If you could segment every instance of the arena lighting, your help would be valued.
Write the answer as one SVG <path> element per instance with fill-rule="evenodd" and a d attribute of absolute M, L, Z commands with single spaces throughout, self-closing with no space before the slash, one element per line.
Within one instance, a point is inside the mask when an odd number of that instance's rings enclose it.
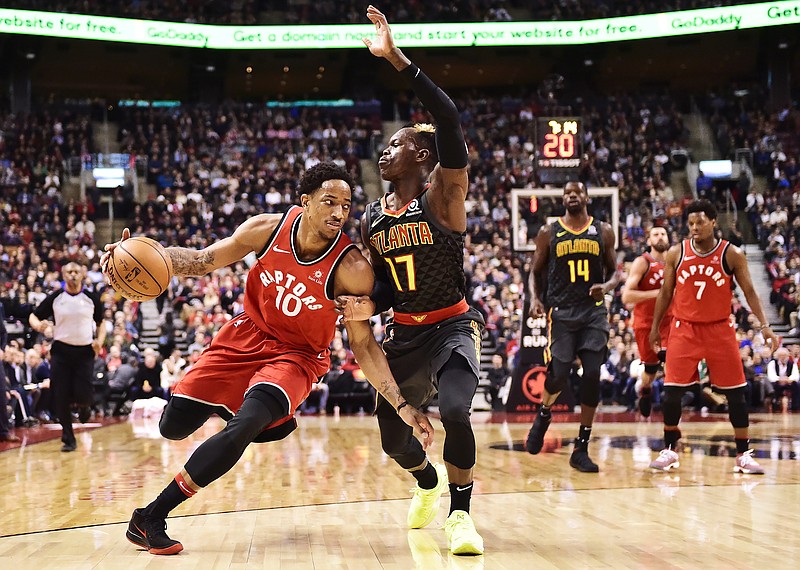
<path fill-rule="evenodd" d="M 710 178 L 728 178 L 732 176 L 732 160 L 708 160 L 708 161 L 699 161 L 699 170 L 701 171 Z"/>
<path fill-rule="evenodd" d="M 354 100 L 350 99 L 340 99 L 336 100 L 308 100 L 286 101 L 266 101 L 266 107 L 284 108 L 299 107 L 351 107 L 355 105 Z"/>
<path fill-rule="evenodd" d="M 142 107 L 165 108 L 179 107 L 181 105 L 181 101 L 177 100 L 156 100 L 152 101 L 146 100 L 118 100 L 118 107 Z"/>
<path fill-rule="evenodd" d="M 99 167 L 93 169 L 92 173 L 95 179 L 95 186 L 98 188 L 115 188 L 126 185 L 125 184 L 124 176 L 125 172 L 123 168 L 103 168 Z"/>
<path fill-rule="evenodd" d="M 401 47 L 456 47 L 560 45 L 578 45 L 672 37 L 745 29 L 800 24 L 800 0 L 779 1 L 622 17 L 577 21 L 430 23 L 392 24 L 396 43 Z M 281 26 L 229 26 L 141 20 L 1 8 L 0 13 L 0 33 L 213 49 L 308 49 L 363 48 L 362 37 L 375 35 L 373 24 Z"/>

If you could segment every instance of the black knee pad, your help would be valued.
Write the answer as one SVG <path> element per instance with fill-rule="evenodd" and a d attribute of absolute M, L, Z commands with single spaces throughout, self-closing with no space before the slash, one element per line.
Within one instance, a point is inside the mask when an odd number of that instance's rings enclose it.
<path fill-rule="evenodd" d="M 653 375 L 657 374 L 660 368 L 660 364 L 645 364 L 644 367 L 645 372 L 651 375 Z"/>
<path fill-rule="evenodd" d="M 727 399 L 729 419 L 734 428 L 745 428 L 749 427 L 749 416 L 746 399 L 745 387 L 736 388 L 724 391 Z"/>
<path fill-rule="evenodd" d="M 390 404 L 385 401 L 380 401 L 376 410 L 383 451 L 403 468 L 407 470 L 417 467 L 425 461 L 426 454 L 418 440 L 414 437 L 412 428 L 403 422 L 396 413 Z"/>
<path fill-rule="evenodd" d="M 568 387 L 569 377 L 572 367 L 572 363 L 567 363 L 556 360 L 550 362 L 549 371 L 545 380 L 545 390 L 550 394 L 556 394 L 561 392 Z"/>
<path fill-rule="evenodd" d="M 451 429 L 445 437 L 445 442 L 443 448 L 443 460 L 451 464 L 460 469 L 467 470 L 475 466 L 476 458 L 476 447 L 474 434 L 470 428 L 456 437 Z"/>
<path fill-rule="evenodd" d="M 212 414 L 218 411 L 217 407 L 185 398 L 173 396 L 164 408 L 159 423 L 159 429 L 162 436 L 167 439 L 174 440 L 181 440 L 187 437 L 201 427 Z"/>
<path fill-rule="evenodd" d="M 665 386 L 663 390 L 662 405 L 662 411 L 664 419 L 664 424 L 668 426 L 676 426 L 680 423 L 682 401 L 681 400 L 686 388 L 674 386 Z"/>
<path fill-rule="evenodd" d="M 252 397 L 259 401 L 268 407 L 273 418 L 273 423 L 289 414 L 289 405 L 284 393 L 275 386 L 266 384 L 257 384 L 247 393 L 246 397 Z M 264 443 L 281 440 L 285 438 L 293 432 L 297 427 L 297 420 L 293 418 L 275 427 L 265 429 L 253 438 L 252 443 Z"/>
<path fill-rule="evenodd" d="M 596 407 L 599 403 L 600 392 L 599 379 L 599 374 L 595 375 L 590 373 L 587 377 L 586 373 L 582 378 L 579 391 L 580 404 L 589 407 Z"/>

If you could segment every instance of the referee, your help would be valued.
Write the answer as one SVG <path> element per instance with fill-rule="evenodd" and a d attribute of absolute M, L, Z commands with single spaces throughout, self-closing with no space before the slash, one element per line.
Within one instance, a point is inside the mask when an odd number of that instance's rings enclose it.
<path fill-rule="evenodd" d="M 93 398 L 91 381 L 95 356 L 99 353 L 105 339 L 106 329 L 103 325 L 103 306 L 98 297 L 82 288 L 87 269 L 76 262 L 69 262 L 62 269 L 64 288 L 47 296 L 28 318 L 32 328 L 47 337 L 52 336 L 54 342 L 51 349 L 51 380 L 53 388 L 54 406 L 62 427 L 62 452 L 73 452 L 77 446 L 72 424 L 71 403 L 79 405 L 79 420 L 85 423 L 89 418 Z"/>

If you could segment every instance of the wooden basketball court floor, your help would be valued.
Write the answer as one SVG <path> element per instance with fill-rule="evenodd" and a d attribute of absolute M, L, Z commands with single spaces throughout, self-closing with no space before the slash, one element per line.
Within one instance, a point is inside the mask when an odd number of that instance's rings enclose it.
<path fill-rule="evenodd" d="M 448 554 L 443 527 L 449 497 L 433 524 L 423 530 L 406 530 L 405 521 L 412 483 L 382 452 L 375 419 L 368 416 L 332 417 L 302 416 L 299 430 L 283 442 L 251 445 L 233 471 L 181 505 L 168 520 L 168 532 L 186 548 L 179 556 L 159 557 L 138 549 L 125 539 L 125 529 L 132 510 L 152 500 L 201 441 L 220 429 L 220 419 L 212 420 L 193 437 L 178 443 L 159 438 L 156 419 L 139 419 L 78 432 L 79 451 L 61 454 L 58 439 L 19 446 L 0 452 L 0 559 L 4 570 L 28 568 L 102 568 L 132 570 L 141 568 L 310 569 L 425 569 L 630 568 L 653 569 L 714 568 L 791 568 L 800 560 L 800 414 L 753 415 L 753 445 L 766 475 L 734 475 L 730 426 L 725 415 L 684 417 L 682 426 L 686 445 L 678 472 L 650 473 L 646 467 L 660 446 L 661 428 L 658 417 L 638 421 L 630 414 L 601 414 L 594 431 L 591 453 L 602 469 L 599 474 L 580 474 L 569 467 L 570 440 L 577 430 L 576 415 L 561 416 L 551 427 L 548 452 L 534 457 L 521 450 L 531 417 L 476 412 L 474 419 L 479 454 L 471 512 L 485 541 L 485 556 L 459 558 Z M 441 458 L 442 426 L 436 419 L 437 436 L 432 458 Z"/>

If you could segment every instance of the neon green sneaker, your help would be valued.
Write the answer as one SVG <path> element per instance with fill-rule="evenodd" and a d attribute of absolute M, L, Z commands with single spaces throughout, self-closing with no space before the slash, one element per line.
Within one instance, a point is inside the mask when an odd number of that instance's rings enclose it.
<path fill-rule="evenodd" d="M 454 510 L 446 520 L 444 530 L 448 539 L 450 552 L 455 555 L 478 555 L 483 554 L 484 550 L 483 539 L 478 533 L 470 516 L 467 512 L 460 510 Z"/>
<path fill-rule="evenodd" d="M 413 490 L 414 494 L 412 499 L 407 518 L 408 527 L 413 529 L 422 528 L 429 524 L 435 517 L 439 509 L 441 496 L 448 486 L 448 480 L 446 467 L 441 464 L 434 464 L 438 479 L 437 485 L 432 489 L 422 489 L 417 484 Z"/>

